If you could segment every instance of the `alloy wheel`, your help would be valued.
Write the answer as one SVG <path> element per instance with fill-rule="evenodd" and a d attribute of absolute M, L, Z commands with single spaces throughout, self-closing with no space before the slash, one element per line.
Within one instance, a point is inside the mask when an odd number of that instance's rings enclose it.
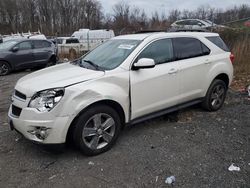
<path fill-rule="evenodd" d="M 109 115 L 104 113 L 98 113 L 89 118 L 89 119 L 85 124 L 82 133 L 82 138 L 87 147 L 88 147 L 93 150 L 101 149 L 108 145 L 112 140 L 115 134 L 115 122 L 113 118 Z"/>
<path fill-rule="evenodd" d="M 226 90 L 225 92 L 225 88 L 221 85 L 217 85 L 216 88 L 215 86 L 212 92 L 211 99 L 211 104 L 214 108 L 218 108 L 219 107 L 223 104 L 225 96 Z"/>
<path fill-rule="evenodd" d="M 9 66 L 5 63 L 0 63 L 0 75 L 4 75 L 8 74 L 9 70 Z"/>

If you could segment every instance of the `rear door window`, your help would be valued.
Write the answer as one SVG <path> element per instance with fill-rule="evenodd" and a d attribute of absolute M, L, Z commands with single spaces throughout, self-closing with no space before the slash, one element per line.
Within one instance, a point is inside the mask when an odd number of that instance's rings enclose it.
<path fill-rule="evenodd" d="M 203 50 L 203 55 L 209 55 L 211 51 L 207 46 L 202 43 L 201 42 L 202 52 Z"/>
<path fill-rule="evenodd" d="M 196 20 L 190 20 L 189 23 L 189 25 L 200 25 L 197 23 L 200 23 Z"/>
<path fill-rule="evenodd" d="M 173 60 L 173 48 L 171 39 L 160 39 L 162 40 L 158 40 L 150 44 L 145 48 L 137 58 L 137 60 L 138 60 L 142 58 L 147 58 L 154 59 L 155 63 L 158 64 L 166 63 Z"/>
<path fill-rule="evenodd" d="M 184 21 L 179 21 L 175 23 L 178 25 L 185 25 Z"/>
<path fill-rule="evenodd" d="M 37 49 L 42 48 L 46 48 L 51 46 L 51 43 L 46 41 L 35 40 L 34 42 L 33 40 L 34 48 Z"/>
<path fill-rule="evenodd" d="M 210 53 L 210 49 L 207 47 L 197 39 L 193 38 L 181 37 L 179 38 L 173 38 L 173 44 L 175 53 L 175 58 L 176 60 L 180 60 L 190 58 L 206 55 L 207 55 Z"/>
<path fill-rule="evenodd" d="M 227 46 L 222 39 L 218 36 L 214 36 L 210 37 L 206 37 L 208 40 L 223 50 L 227 52 L 230 52 L 229 48 Z"/>

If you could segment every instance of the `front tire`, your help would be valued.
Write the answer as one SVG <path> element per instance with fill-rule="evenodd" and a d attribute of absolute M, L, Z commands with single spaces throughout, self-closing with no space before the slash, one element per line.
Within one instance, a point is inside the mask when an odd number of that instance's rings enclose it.
<path fill-rule="evenodd" d="M 202 107 L 207 110 L 210 111 L 215 111 L 219 110 L 222 106 L 225 100 L 227 91 L 227 87 L 224 81 L 217 79 L 215 79 L 210 86 L 208 90 L 204 100 L 202 104 Z"/>
<path fill-rule="evenodd" d="M 2 61 L 0 61 L 0 76 L 4 76 L 10 73 L 11 69 L 10 65 L 6 62 Z"/>
<path fill-rule="evenodd" d="M 121 129 L 121 121 L 119 116 L 117 112 L 112 108 L 108 106 L 104 105 L 95 105 L 84 112 L 80 115 L 75 125 L 73 132 L 73 139 L 76 146 L 86 155 L 93 156 L 108 151 L 114 144 L 117 139 Z"/>

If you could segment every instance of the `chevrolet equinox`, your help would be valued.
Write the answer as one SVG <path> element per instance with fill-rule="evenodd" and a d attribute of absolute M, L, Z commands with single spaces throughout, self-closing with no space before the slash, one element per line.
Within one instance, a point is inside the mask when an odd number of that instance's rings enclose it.
<path fill-rule="evenodd" d="M 11 129 L 19 132 L 28 139 L 41 144 L 58 144 L 65 143 L 70 137 L 85 155 L 97 155 L 110 149 L 117 139 L 120 132 L 124 125 L 133 124 L 183 108 L 194 104 L 201 103 L 202 107 L 209 111 L 215 111 L 221 108 L 224 102 L 227 90 L 232 80 L 233 74 L 233 68 L 232 64 L 234 57 L 218 34 L 201 32 L 175 32 L 171 33 L 159 32 L 127 35 L 115 37 L 107 41 L 79 59 L 68 63 L 62 64 L 32 73 L 20 79 L 15 86 L 8 115 Z"/>

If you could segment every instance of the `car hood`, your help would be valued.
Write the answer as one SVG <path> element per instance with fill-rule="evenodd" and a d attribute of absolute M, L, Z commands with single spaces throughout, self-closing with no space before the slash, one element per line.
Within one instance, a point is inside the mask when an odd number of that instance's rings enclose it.
<path fill-rule="evenodd" d="M 28 97 L 29 97 L 33 96 L 36 92 L 47 89 L 52 88 L 64 87 L 78 83 L 90 80 L 101 77 L 106 73 L 102 71 L 97 71 L 83 68 L 76 65 L 73 65 L 69 63 L 63 63 L 65 64 L 58 65 L 51 67 L 38 71 L 35 72 L 25 76 L 18 80 L 15 89 L 23 93 Z"/>

